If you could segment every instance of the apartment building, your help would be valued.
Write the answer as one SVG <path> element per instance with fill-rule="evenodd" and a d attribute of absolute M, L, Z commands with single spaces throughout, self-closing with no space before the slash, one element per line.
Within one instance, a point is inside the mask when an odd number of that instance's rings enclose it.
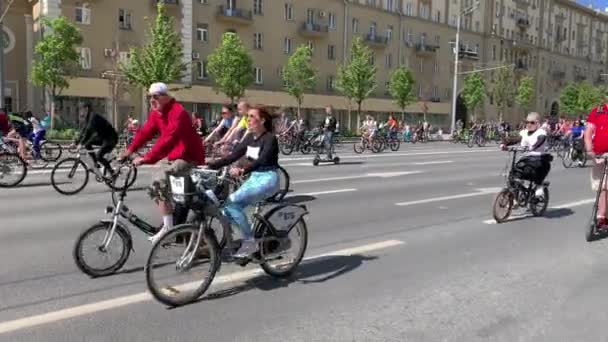
<path fill-rule="evenodd" d="M 207 57 L 219 43 L 224 32 L 236 32 L 253 56 L 255 81 L 245 95 L 249 101 L 277 107 L 295 105 L 295 101 L 282 91 L 280 70 L 296 47 L 305 43 L 313 48 L 313 60 L 319 76 L 316 88 L 304 98 L 305 113 L 313 122 L 324 106 L 331 104 L 337 110 L 342 127 L 355 129 L 360 118 L 349 112 L 349 103 L 335 90 L 337 66 L 345 60 L 349 46 L 355 37 L 361 37 L 374 51 L 373 61 L 378 70 L 376 92 L 363 105 L 363 110 L 383 118 L 390 112 L 401 113 L 388 94 L 390 75 L 399 65 L 407 65 L 415 75 L 418 101 L 407 108 L 403 119 L 420 122 L 425 116 L 431 123 L 449 127 L 451 108 L 455 32 L 459 16 L 461 20 L 460 55 L 459 72 L 497 67 L 505 63 L 515 65 L 517 78 L 527 74 L 536 77 L 535 111 L 559 114 L 559 91 L 568 81 L 587 80 L 597 84 L 607 82 L 602 76 L 607 64 L 608 16 L 601 12 L 581 6 L 570 0 L 481 0 L 477 7 L 474 0 L 145 0 L 129 1 L 23 0 L 14 2 L 5 21 L 4 29 L 7 79 L 7 107 L 17 110 L 27 107 L 40 109 L 44 102 L 42 93 L 28 82 L 35 43 L 41 37 L 40 18 L 63 15 L 73 21 L 83 33 L 80 69 L 57 103 L 60 113 L 69 119 L 75 117 L 75 108 L 80 101 L 92 101 L 100 111 L 111 112 L 112 100 L 108 78 L 117 61 L 127 59 L 129 48 L 145 43 L 147 28 L 153 20 L 157 1 L 163 1 L 175 21 L 175 28 L 181 35 L 188 71 L 174 95 L 191 109 L 211 118 L 219 111 L 218 106 L 227 99 L 214 91 L 207 70 Z M 141 90 L 133 89 L 124 93 L 118 104 L 121 114 L 140 113 L 144 105 Z M 476 112 L 481 119 L 496 119 L 497 111 L 492 98 L 488 97 L 487 102 Z M 504 115 L 507 120 L 516 121 L 523 117 L 522 110 L 513 104 Z M 457 110 L 459 118 L 468 119 L 466 107 L 458 97 Z M 495 75 L 493 71 L 482 71 L 490 85 Z"/>

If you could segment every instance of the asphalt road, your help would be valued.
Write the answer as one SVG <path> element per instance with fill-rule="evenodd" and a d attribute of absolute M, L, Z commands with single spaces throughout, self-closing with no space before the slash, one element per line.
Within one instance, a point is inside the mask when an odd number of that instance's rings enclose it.
<path fill-rule="evenodd" d="M 403 146 L 401 152 L 359 156 L 342 152 L 343 165 L 311 166 L 311 158 L 297 155 L 281 160 L 292 176 L 292 201 L 306 202 L 311 212 L 307 219 L 310 239 L 305 261 L 291 279 L 277 280 L 256 272 L 257 266 L 223 265 L 218 280 L 200 302 L 170 310 L 148 296 L 142 269 L 150 246 L 141 233 L 134 230 L 135 251 L 120 274 L 92 280 L 78 271 L 72 259 L 72 245 L 79 232 L 102 218 L 111 196 L 102 185 L 93 184 L 75 197 L 60 196 L 49 185 L 49 174 L 43 171 L 30 174 L 21 188 L 0 191 L 0 341 L 455 341 L 597 341 L 606 340 L 608 314 L 604 306 L 608 267 L 607 242 L 585 243 L 583 232 L 591 211 L 593 195 L 589 187 L 589 169 L 564 169 L 558 159 L 553 163 L 550 208 L 545 217 L 518 219 L 498 226 L 490 221 L 492 200 L 504 181 L 501 175 L 508 156 L 494 148 L 470 149 L 445 143 Z M 153 222 L 159 221 L 144 191 L 134 191 L 127 200 L 134 211 Z M 144 186 L 153 169 L 142 170 L 136 188 Z"/>

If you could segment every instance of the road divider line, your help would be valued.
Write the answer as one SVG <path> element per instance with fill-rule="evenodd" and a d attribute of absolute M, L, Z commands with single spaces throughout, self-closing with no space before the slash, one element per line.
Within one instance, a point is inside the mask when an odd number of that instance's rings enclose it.
<path fill-rule="evenodd" d="M 353 192 L 358 190 L 356 189 L 351 188 L 349 189 L 343 189 L 331 190 L 315 192 L 306 193 L 300 194 L 302 195 L 309 196 L 313 196 L 331 194 L 342 193 L 349 192 Z"/>
<path fill-rule="evenodd" d="M 422 173 L 422 171 L 405 171 L 403 172 L 397 172 L 375 173 L 370 173 L 366 174 L 349 176 L 337 177 L 319 178 L 313 179 L 292 181 L 291 184 L 303 184 L 308 183 L 323 182 L 343 180 L 347 180 L 365 178 L 375 178 L 373 177 L 382 178 L 389 178 L 408 175 L 417 174 Z"/>
<path fill-rule="evenodd" d="M 492 148 L 490 149 L 462 150 L 455 150 L 451 151 L 449 150 L 429 152 L 414 152 L 404 153 L 394 152 L 381 154 L 357 155 L 352 155 L 340 156 L 340 159 L 358 159 L 381 158 L 391 157 L 406 156 L 416 156 L 433 155 L 456 154 L 483 153 L 491 153 L 498 152 L 498 148 Z M 301 157 L 299 158 L 280 158 L 279 161 L 280 163 L 284 161 L 299 161 L 308 160 L 312 161 L 313 158 Z"/>
<path fill-rule="evenodd" d="M 588 204 L 591 204 L 595 202 L 595 198 L 588 198 L 590 199 L 585 199 L 573 202 L 563 204 L 548 208 L 550 210 L 556 210 L 573 208 L 581 206 Z M 518 215 L 510 217 L 510 218 L 504 222 L 507 222 L 513 221 L 528 217 L 532 217 L 529 215 L 524 215 Z M 494 219 L 488 219 L 483 221 L 484 224 L 498 224 Z"/>
<path fill-rule="evenodd" d="M 464 198 L 473 197 L 491 194 L 499 190 L 492 188 L 487 188 L 483 189 L 478 189 L 476 192 L 455 195 L 430 198 L 421 200 L 411 201 L 405 202 L 395 203 L 395 205 L 400 206 L 409 206 L 429 203 L 436 202 L 445 201 Z"/>
<path fill-rule="evenodd" d="M 135 294 L 73 307 L 46 313 L 0 323 L 0 334 L 4 334 L 29 328 L 82 316 L 96 313 L 143 302 L 149 301 L 153 298 L 147 291 Z M 398 240 L 388 240 L 380 242 L 340 250 L 305 258 L 304 262 L 331 256 L 346 256 L 371 252 L 398 246 L 405 244 L 405 242 Z M 251 270 L 238 272 L 227 275 L 216 277 L 212 285 L 219 285 L 252 278 L 263 273 L 260 269 L 253 269 Z M 183 288 L 200 285 L 200 281 L 181 285 L 178 287 Z"/>
<path fill-rule="evenodd" d="M 414 165 L 420 165 L 418 166 L 427 165 L 432 165 L 447 164 L 455 162 L 453 161 L 430 161 L 428 162 L 416 162 L 411 164 Z"/>

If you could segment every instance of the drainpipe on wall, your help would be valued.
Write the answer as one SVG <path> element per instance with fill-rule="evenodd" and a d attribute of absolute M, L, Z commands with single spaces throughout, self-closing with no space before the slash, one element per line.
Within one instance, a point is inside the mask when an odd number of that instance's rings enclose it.
<path fill-rule="evenodd" d="M 343 47 L 343 63 L 346 63 L 347 59 L 348 37 L 348 0 L 343 0 L 344 6 L 344 24 Z M 347 122 L 348 126 L 348 130 L 351 130 L 352 125 L 351 116 L 351 111 L 350 100 L 348 104 L 348 108 L 347 117 L 348 117 Z"/>

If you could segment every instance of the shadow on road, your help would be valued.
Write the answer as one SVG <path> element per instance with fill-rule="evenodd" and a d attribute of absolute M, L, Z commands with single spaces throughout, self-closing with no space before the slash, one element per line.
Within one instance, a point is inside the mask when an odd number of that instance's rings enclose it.
<path fill-rule="evenodd" d="M 569 208 L 565 208 L 553 209 L 549 208 L 546 212 L 544 216 L 545 218 L 552 219 L 561 218 L 573 215 L 574 211 L 573 210 Z"/>
<path fill-rule="evenodd" d="M 350 256 L 330 256 L 319 258 L 302 263 L 290 277 L 281 279 L 263 275 L 247 280 L 244 284 L 228 289 L 215 292 L 199 300 L 214 300 L 228 297 L 254 289 L 269 291 L 288 287 L 291 283 L 310 284 L 323 283 L 348 273 L 361 266 L 366 261 L 370 261 L 378 258 L 359 255 L 352 255 Z"/>
<path fill-rule="evenodd" d="M 46 182 L 44 182 L 24 183 L 16 187 L 15 188 L 15 189 L 24 188 L 41 187 L 48 186 L 50 187 L 51 186 L 51 182 L 50 180 Z M 56 182 L 57 185 L 60 185 L 69 184 L 69 182 Z"/>

